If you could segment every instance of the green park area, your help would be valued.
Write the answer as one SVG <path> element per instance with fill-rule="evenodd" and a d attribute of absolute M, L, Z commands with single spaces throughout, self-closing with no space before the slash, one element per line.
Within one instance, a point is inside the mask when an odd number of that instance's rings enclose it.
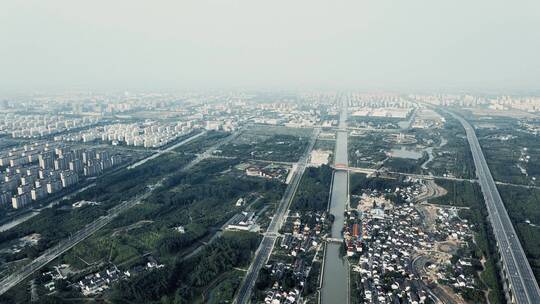
<path fill-rule="evenodd" d="M 215 153 L 218 155 L 246 159 L 250 159 L 271 161 L 296 162 L 303 153 L 311 135 L 313 129 L 295 129 L 291 128 L 262 126 L 254 125 L 243 130 L 241 134 L 231 142 L 224 145 Z"/>
<path fill-rule="evenodd" d="M 56 296 L 42 298 L 54 302 L 61 298 L 75 302 L 79 295 L 68 286 L 88 274 L 113 266 L 123 271 L 141 268 L 150 256 L 167 267 L 150 271 L 145 271 L 111 286 L 103 297 L 117 303 L 151 303 L 157 301 L 203 302 L 231 297 L 238 285 L 242 274 L 234 270 L 247 266 L 260 240 L 258 233 L 222 231 L 223 225 L 235 215 L 245 210 L 257 211 L 272 209 L 280 199 L 285 186 L 279 180 L 246 176 L 244 172 L 236 168 L 242 159 L 206 159 L 187 171 L 181 170 L 195 155 L 178 150 L 163 155 L 131 170 L 124 169 L 99 179 L 95 186 L 58 205 L 43 211 L 28 222 L 0 234 L 1 244 L 7 244 L 27 235 L 40 234 L 38 243 L 17 253 L 2 255 L 2 259 L 8 262 L 27 261 L 38 256 L 42 252 L 99 217 L 107 214 L 109 210 L 123 201 L 130 200 L 152 190 L 151 195 L 118 216 L 110 223 L 60 257 L 43 270 L 51 269 L 52 265 L 69 264 L 70 273 L 66 280 L 67 286 Z M 24 288 L 16 288 L 3 295 L 0 301 L 29 300 Z M 71 204 L 82 200 L 99 203 L 76 208 Z M 20 284 L 28 284 L 28 280 L 38 278 L 42 272 L 38 272 Z M 208 134 L 207 140 L 215 142 L 216 134 Z M 237 206 L 238 199 L 244 199 L 245 205 Z M 222 275 L 223 283 L 214 280 Z M 204 142 L 203 147 L 212 146 Z"/>

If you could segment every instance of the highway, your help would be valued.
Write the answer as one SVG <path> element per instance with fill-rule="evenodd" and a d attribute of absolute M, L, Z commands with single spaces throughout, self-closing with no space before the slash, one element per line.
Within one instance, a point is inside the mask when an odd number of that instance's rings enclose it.
<path fill-rule="evenodd" d="M 45 209 L 50 208 L 59 204 L 62 200 L 69 199 L 82 192 L 96 185 L 92 183 L 88 185 L 75 191 L 65 195 L 53 201 L 47 205 L 41 208 L 35 209 L 29 213 L 15 219 L 11 221 L 0 226 L 0 233 L 11 229 L 27 221 L 37 215 Z"/>
<path fill-rule="evenodd" d="M 200 163 L 200 162 L 213 156 L 213 153 L 221 146 L 230 142 L 236 138 L 240 135 L 244 128 L 241 128 L 236 131 L 228 136 L 220 140 L 202 153 L 198 155 L 197 156 L 197 157 L 186 166 L 182 170 L 185 171 L 189 170 L 193 167 Z"/>
<path fill-rule="evenodd" d="M 112 221 L 117 215 L 140 203 L 151 195 L 154 191 L 150 190 L 136 197 L 129 201 L 125 201 L 108 210 L 108 214 L 100 217 L 73 234 L 67 239 L 62 240 L 56 245 L 43 252 L 40 256 L 10 275 L 5 277 L 0 280 L 0 295 L 1 295 L 28 277 L 33 273 L 46 265 L 76 245 L 81 242 Z M 230 140 L 230 137 L 237 136 L 237 134 L 233 134 L 209 148 L 200 155 L 211 155 L 214 150 L 226 140 Z M 193 167 L 205 158 L 198 157 L 186 165 L 182 170 Z M 175 148 L 189 142 L 204 133 L 206 132 L 202 132 L 179 143 L 173 146 Z M 161 185 L 166 178 L 166 176 L 153 185 L 146 188 L 150 189 L 154 189 Z"/>
<path fill-rule="evenodd" d="M 266 232 L 257 250 L 250 266 L 238 290 L 234 303 L 242 304 L 249 303 L 252 290 L 255 284 L 260 270 L 268 260 L 272 251 L 281 226 L 296 192 L 308 163 L 309 156 L 315 144 L 317 138 L 320 132 L 320 128 L 315 128 L 308 144 L 297 164 L 297 169 L 293 174 L 291 181 L 285 191 Z"/>
<path fill-rule="evenodd" d="M 122 212 L 141 202 L 141 201 L 149 196 L 152 192 L 148 192 L 133 200 L 123 202 L 109 210 L 108 215 L 102 216 L 75 233 L 71 235 L 68 239 L 63 240 L 55 246 L 50 248 L 44 252 L 37 258 L 14 273 L 4 278 L 0 282 L 0 295 L 4 293 L 50 262 L 79 243 L 93 234 L 98 230 L 110 222 L 118 215 Z"/>
<path fill-rule="evenodd" d="M 206 134 L 208 132 L 205 131 L 198 133 L 167 148 L 162 150 L 159 150 L 155 153 L 146 158 L 143 159 L 127 167 L 128 169 L 132 169 L 137 167 L 151 160 L 156 158 L 165 153 L 172 151 L 177 148 L 190 142 Z"/>
<path fill-rule="evenodd" d="M 510 300 L 513 303 L 540 303 L 540 289 L 509 217 L 492 176 L 473 128 L 467 121 L 460 116 L 452 112 L 448 112 L 462 124 L 465 129 L 467 137 L 474 160 L 476 171 L 488 211 L 489 217 L 498 246 L 503 266 L 503 277 L 511 291 Z"/>

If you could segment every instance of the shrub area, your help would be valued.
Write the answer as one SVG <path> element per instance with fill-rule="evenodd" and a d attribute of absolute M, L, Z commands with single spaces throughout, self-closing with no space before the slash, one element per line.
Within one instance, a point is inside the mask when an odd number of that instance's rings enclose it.
<path fill-rule="evenodd" d="M 307 168 L 302 178 L 302 180 L 299 186 L 290 209 L 297 211 L 323 211 L 327 210 L 328 206 L 329 195 L 333 172 L 332 168 L 326 165 L 317 168 L 313 167 Z"/>

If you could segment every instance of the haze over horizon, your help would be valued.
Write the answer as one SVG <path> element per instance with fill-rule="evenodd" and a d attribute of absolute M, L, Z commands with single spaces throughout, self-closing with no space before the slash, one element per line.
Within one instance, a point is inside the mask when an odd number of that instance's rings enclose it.
<path fill-rule="evenodd" d="M 318 88 L 415 91 L 420 90 L 465 90 L 511 92 L 540 91 L 540 1 L 517 1 L 510 6 L 506 1 L 385 1 L 253 1 L 99 1 L 85 2 L 61 0 L 57 1 L 4 1 L 0 6 L 0 18 L 4 21 L 0 31 L 0 94 L 23 93 L 45 90 L 170 90 L 241 87 L 256 88 L 314 89 Z"/>

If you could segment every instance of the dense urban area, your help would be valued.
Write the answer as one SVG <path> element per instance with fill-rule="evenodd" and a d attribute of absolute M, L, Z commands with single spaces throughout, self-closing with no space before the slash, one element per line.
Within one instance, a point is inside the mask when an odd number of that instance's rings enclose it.
<path fill-rule="evenodd" d="M 222 92 L 177 94 L 147 93 L 36 95 L 0 99 L 0 303 L 265 303 L 269 304 L 318 303 L 456 303 L 540 303 L 540 96 L 465 95 L 419 95 L 343 92 L 276 93 L 249 91 Z"/>

